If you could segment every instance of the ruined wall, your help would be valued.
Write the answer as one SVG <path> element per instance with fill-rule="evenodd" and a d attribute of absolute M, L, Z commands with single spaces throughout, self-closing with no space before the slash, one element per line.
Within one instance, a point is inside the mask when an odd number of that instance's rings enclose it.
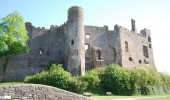
<path fill-rule="evenodd" d="M 127 29 L 123 27 L 116 25 L 115 26 L 115 30 L 120 33 L 121 50 L 122 60 L 122 66 L 126 67 L 139 66 L 147 66 L 151 65 L 152 67 L 153 63 L 153 58 L 152 47 L 150 47 L 151 45 L 151 40 L 149 43 L 148 39 L 148 35 L 150 38 L 150 33 L 146 33 L 146 30 L 143 30 L 143 34 L 136 33 L 137 32 L 130 31 Z M 143 50 L 145 48 L 142 46 L 146 46 L 146 48 L 148 51 L 148 57 L 144 56 L 144 52 L 147 52 Z M 146 35 L 144 35 L 145 32 Z"/>
<path fill-rule="evenodd" d="M 102 51 L 102 54 L 104 62 L 103 66 L 109 64 L 113 63 L 118 64 L 119 64 L 121 60 L 120 51 L 120 44 L 119 33 L 115 31 L 111 30 L 110 29 L 109 31 L 107 26 L 102 27 L 92 26 L 85 26 L 85 35 L 86 39 L 85 41 L 85 45 L 88 45 L 89 47 L 86 51 L 86 68 L 88 69 L 90 69 L 96 66 L 93 66 L 93 46 L 97 47 L 101 47 Z M 89 35 L 89 38 L 86 37 L 86 35 Z"/>
<path fill-rule="evenodd" d="M 26 25 L 26 27 L 29 33 L 28 32 L 29 39 L 27 44 L 30 51 L 27 53 L 23 54 L 19 54 L 13 55 L 7 67 L 7 69 L 4 75 L 3 74 L 1 71 L 0 75 L 4 77 L 3 78 L 4 81 L 23 81 L 26 75 L 33 75 L 44 70 L 48 70 L 47 69 L 46 67 L 43 66 L 48 64 L 52 61 L 54 61 L 58 63 L 64 63 L 64 59 L 65 55 L 64 53 L 65 45 L 65 34 L 66 36 L 65 28 L 65 24 L 64 24 L 59 27 L 55 26 L 56 27 L 52 26 L 51 27 L 50 29 L 45 29 L 43 26 L 42 28 L 38 27 L 37 28 L 32 25 L 31 23 L 27 22 Z M 0 58 L 0 64 L 2 70 L 2 58 Z"/>
<path fill-rule="evenodd" d="M 26 54 L 16 54 L 18 55 L 13 55 L 12 58 L 9 63 L 7 67 L 6 71 L 4 75 L 2 75 L 3 77 L 3 81 L 23 81 L 26 75 L 33 75 L 37 73 L 42 71 L 43 70 L 47 70 L 45 69 L 41 66 L 40 65 L 44 63 L 48 63 L 47 62 L 46 60 L 42 60 L 42 58 L 37 56 Z M 1 64 L 0 66 L 2 66 Z M 2 59 L 1 60 L 2 62 Z"/>
<path fill-rule="evenodd" d="M 42 55 L 48 58 L 48 59 L 51 58 L 50 60 L 55 60 L 57 62 L 62 62 L 63 64 L 65 54 L 64 56 L 65 39 L 66 32 L 65 29 L 66 25 L 64 24 L 59 27 L 57 26 L 51 25 L 50 29 L 40 28 L 36 28 L 33 26 L 31 26 L 32 28 L 30 31 L 30 26 L 29 26 L 25 25 L 27 26 L 27 30 L 29 31 L 29 39 L 30 37 L 28 45 L 30 49 L 30 54 L 37 55 Z"/>
<path fill-rule="evenodd" d="M 1 86 L 0 87 L 0 95 L 1 99 L 6 100 L 93 100 L 93 99 L 85 97 L 81 95 L 80 95 L 70 92 L 57 88 L 49 86 L 36 84 L 20 84 L 16 85 L 12 85 L 8 86 L 9 85 Z M 8 99 L 4 99 L 6 98 L 8 97 Z"/>

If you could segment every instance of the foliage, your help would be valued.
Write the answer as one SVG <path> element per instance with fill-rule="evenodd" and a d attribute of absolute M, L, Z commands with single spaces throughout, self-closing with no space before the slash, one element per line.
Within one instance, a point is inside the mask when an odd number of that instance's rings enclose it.
<path fill-rule="evenodd" d="M 78 82 L 77 85 L 79 88 L 78 89 L 82 90 L 81 91 L 77 91 L 81 93 L 86 91 L 91 92 L 96 92 L 96 91 L 100 92 L 99 88 L 100 90 L 100 85 L 99 72 L 97 70 L 93 69 L 94 70 L 87 71 L 85 75 L 84 76 L 80 76 L 76 78 Z M 83 89 L 79 89 L 81 88 L 83 88 Z"/>
<path fill-rule="evenodd" d="M 106 68 L 102 70 L 94 69 L 90 71 L 87 71 L 85 75 L 83 76 L 79 76 L 71 77 L 70 73 L 65 71 L 62 67 L 62 65 L 58 64 L 59 65 L 52 64 L 49 71 L 40 73 L 37 74 L 32 76 L 28 76 L 25 78 L 25 82 L 29 83 L 44 84 L 53 86 L 71 91 L 77 93 L 90 92 L 93 94 L 103 95 L 106 92 L 111 92 L 116 95 L 141 95 L 160 94 L 164 93 L 169 94 L 170 94 L 170 76 L 165 74 L 159 73 L 156 71 L 154 67 L 137 67 L 130 70 L 127 69 L 120 66 L 111 64 L 111 65 L 106 66 Z"/>
<path fill-rule="evenodd" d="M 103 88 L 107 91 L 111 91 L 113 94 L 120 95 L 128 95 L 128 93 L 127 93 L 130 88 L 130 75 L 127 70 L 117 65 L 116 65 L 110 64 L 112 65 L 108 65 L 106 69 L 105 69 L 103 73 L 100 74 L 101 84 Z"/>
<path fill-rule="evenodd" d="M 29 83 L 41 84 L 45 84 L 48 85 L 47 82 L 48 82 L 47 77 L 48 79 L 48 72 L 40 72 L 42 73 L 38 73 L 32 76 L 26 76 L 25 80 L 24 81 L 24 82 Z"/>
<path fill-rule="evenodd" d="M 57 66 L 53 64 L 49 72 L 48 78 L 49 82 L 49 85 L 62 88 L 63 89 L 68 89 L 71 79 L 71 74 L 68 72 L 64 71 L 64 69 L 63 69 L 61 64 L 58 64 Z"/>
<path fill-rule="evenodd" d="M 170 75 L 164 74 L 165 73 L 160 73 L 161 81 L 162 86 L 164 91 L 166 94 L 170 94 Z"/>
<path fill-rule="evenodd" d="M 161 85 L 161 79 L 159 74 L 155 69 L 154 67 L 137 67 L 135 68 L 131 71 L 131 87 L 134 95 L 135 94 L 140 94 L 144 95 L 155 94 L 160 94 L 162 91 L 159 89 L 162 88 Z"/>
<path fill-rule="evenodd" d="M 48 70 L 50 70 L 50 68 L 51 68 L 53 64 L 57 64 L 56 61 L 52 60 L 48 63 L 50 64 L 41 64 L 40 66 Z"/>
<path fill-rule="evenodd" d="M 99 74 L 96 70 L 92 69 L 94 70 L 89 71 L 83 76 L 79 77 L 82 82 L 87 82 L 88 83 L 88 87 L 86 88 L 90 89 L 95 88 L 99 86 L 100 80 L 98 74 Z"/>
<path fill-rule="evenodd" d="M 24 81 L 27 83 L 43 84 L 44 84 L 60 88 L 68 90 L 71 82 L 71 74 L 68 72 L 64 71 L 64 69 L 63 69 L 61 64 L 56 65 L 54 64 L 53 64 L 48 72 L 45 72 L 39 73 L 35 75 L 31 76 L 27 76 Z"/>
<path fill-rule="evenodd" d="M 70 85 L 69 90 L 76 93 L 82 93 L 87 90 L 88 84 L 87 82 L 82 82 L 78 76 L 77 77 L 73 77 Z"/>
<path fill-rule="evenodd" d="M 26 42 L 28 39 L 27 32 L 25 26 L 24 20 L 22 16 L 17 12 L 13 12 L 15 13 L 12 13 L 1 19 L 0 20 L 0 57 L 5 57 L 5 59 L 9 59 L 10 58 L 9 56 L 13 54 L 25 52 L 29 51 L 27 49 Z M 4 73 L 6 68 L 6 67 L 9 60 L 3 60 L 5 61 L 3 65 L 4 65 L 3 67 Z"/>

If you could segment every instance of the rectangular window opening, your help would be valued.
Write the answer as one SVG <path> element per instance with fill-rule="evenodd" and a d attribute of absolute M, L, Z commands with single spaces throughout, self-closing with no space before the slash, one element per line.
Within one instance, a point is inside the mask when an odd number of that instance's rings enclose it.
<path fill-rule="evenodd" d="M 85 50 L 88 50 L 89 49 L 89 45 L 87 44 L 85 44 Z"/>
<path fill-rule="evenodd" d="M 90 35 L 88 34 L 86 34 L 86 39 L 89 39 L 90 37 Z"/>
<path fill-rule="evenodd" d="M 148 49 L 149 48 L 145 45 L 143 45 L 143 55 L 147 58 L 149 58 Z"/>

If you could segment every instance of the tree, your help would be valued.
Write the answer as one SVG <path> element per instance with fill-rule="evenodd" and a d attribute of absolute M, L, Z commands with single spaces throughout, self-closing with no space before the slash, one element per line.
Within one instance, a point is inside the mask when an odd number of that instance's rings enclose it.
<path fill-rule="evenodd" d="M 27 31 L 25 27 L 25 25 L 23 17 L 17 12 L 14 12 L 1 19 L 0 20 L 0 57 L 4 58 L 3 59 L 3 72 L 5 72 L 7 65 L 11 56 L 11 55 L 19 53 L 23 53 L 28 51 L 26 44 L 27 40 L 28 40 Z"/>
<path fill-rule="evenodd" d="M 129 91 L 130 89 L 130 75 L 127 69 L 123 68 L 118 65 L 116 65 L 110 64 L 112 65 L 108 65 L 107 67 L 99 76 L 101 80 L 101 86 L 107 91 L 111 91 L 113 94 L 118 95 L 130 95 Z"/>

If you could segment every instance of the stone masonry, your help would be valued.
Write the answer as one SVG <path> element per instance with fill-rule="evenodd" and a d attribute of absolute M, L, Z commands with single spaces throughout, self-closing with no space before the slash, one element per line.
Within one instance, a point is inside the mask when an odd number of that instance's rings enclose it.
<path fill-rule="evenodd" d="M 50 63 L 51 61 L 64 64 L 64 68 L 70 72 L 74 75 L 83 75 L 85 72 L 85 70 L 89 70 L 98 67 L 102 67 L 109 64 L 118 64 L 124 67 L 131 68 L 139 66 L 154 66 L 151 34 L 150 30 L 145 28 L 138 33 L 136 24 L 134 19 L 131 19 L 131 23 L 132 27 L 131 31 L 121 26 L 117 25 L 114 26 L 114 30 L 109 30 L 108 26 L 104 25 L 103 27 L 84 25 L 84 11 L 82 7 L 72 6 L 68 11 L 68 19 L 63 25 L 57 26 L 51 25 L 50 29 L 45 29 L 43 26 L 42 28 L 33 26 L 31 22 L 26 22 L 25 24 L 29 34 L 28 46 L 31 51 L 25 54 L 18 54 L 13 56 L 12 60 L 9 64 L 3 80 L 11 81 L 13 80 L 18 81 L 22 81 L 26 75 L 32 75 L 38 72 L 40 72 L 46 69 L 40 66 Z M 2 66 L 2 58 L 0 58 L 0 63 Z"/>
<path fill-rule="evenodd" d="M 50 86 L 35 84 L 19 84 L 17 85 L 10 85 L 10 86 L 8 85 L 0 86 L 0 100 L 94 100 L 89 98 L 88 98 L 81 95 L 80 95 L 67 91 L 57 88 Z M 7 98 L 9 99 L 4 99 Z"/>

